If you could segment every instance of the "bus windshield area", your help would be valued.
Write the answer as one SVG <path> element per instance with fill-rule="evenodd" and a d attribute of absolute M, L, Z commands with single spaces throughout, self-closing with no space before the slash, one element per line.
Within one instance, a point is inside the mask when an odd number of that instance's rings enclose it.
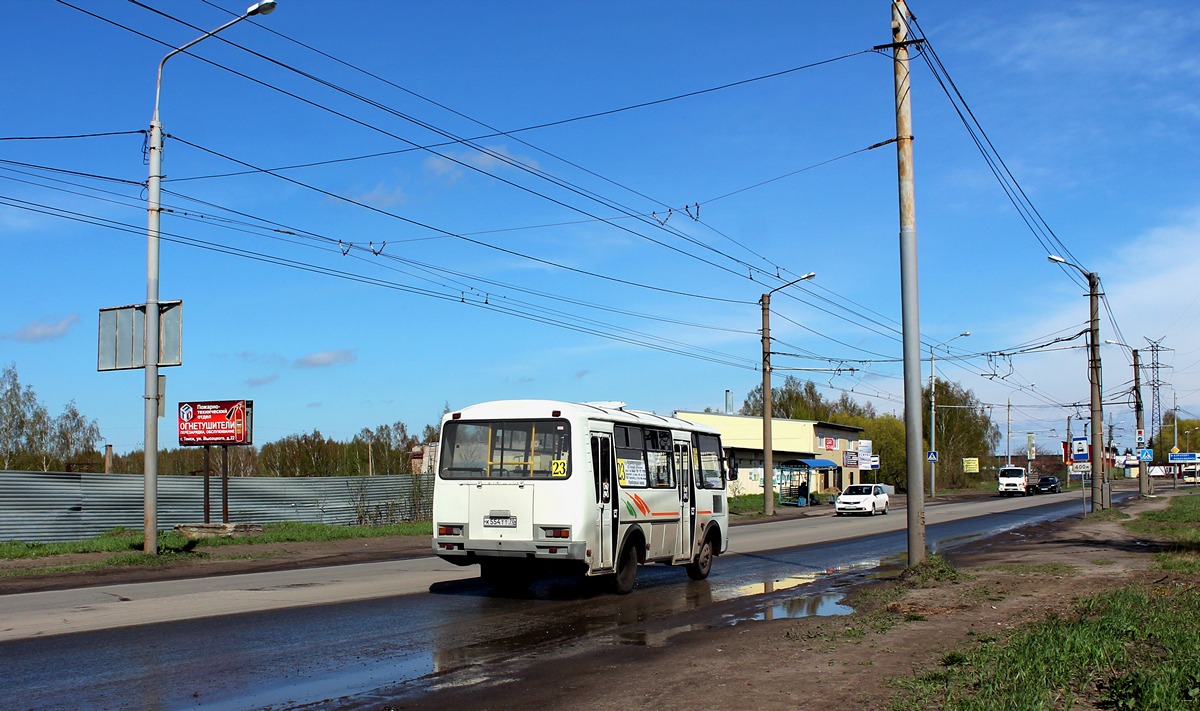
<path fill-rule="evenodd" d="M 451 421 L 446 424 L 443 436 L 439 469 L 442 478 L 454 479 L 508 478 L 513 479 L 559 479 L 570 477 L 570 427 L 566 420 L 521 420 L 517 421 Z"/>

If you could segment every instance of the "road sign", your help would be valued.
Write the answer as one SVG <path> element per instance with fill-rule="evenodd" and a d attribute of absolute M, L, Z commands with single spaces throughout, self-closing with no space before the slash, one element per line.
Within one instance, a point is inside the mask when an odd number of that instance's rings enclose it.
<path fill-rule="evenodd" d="M 1139 461 L 1148 462 L 1153 461 L 1153 450 L 1144 448 L 1138 450 L 1138 457 Z"/>
<path fill-rule="evenodd" d="M 928 462 L 933 463 L 937 463 L 939 459 L 937 450 L 932 450 L 927 453 L 926 458 Z"/>
<path fill-rule="evenodd" d="M 1145 429 L 1136 429 L 1136 440 L 1137 444 L 1141 445 L 1145 443 Z"/>
<path fill-rule="evenodd" d="M 1077 473 L 1088 473 L 1091 471 L 1091 467 L 1090 462 L 1076 462 L 1071 464 L 1071 471 Z"/>
<path fill-rule="evenodd" d="M 1087 437 L 1072 437 L 1072 461 L 1078 462 L 1082 461 L 1086 462 L 1090 459 L 1089 455 L 1088 442 Z"/>
<path fill-rule="evenodd" d="M 1169 453 L 1168 458 L 1168 463 L 1193 463 L 1199 461 L 1197 453 L 1184 453 Z"/>

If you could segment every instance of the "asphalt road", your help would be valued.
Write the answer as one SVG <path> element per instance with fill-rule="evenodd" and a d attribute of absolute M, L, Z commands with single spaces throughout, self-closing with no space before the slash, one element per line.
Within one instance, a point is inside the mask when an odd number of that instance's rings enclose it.
<path fill-rule="evenodd" d="M 890 515 L 863 518 L 822 516 L 736 527 L 728 554 L 717 559 L 709 581 L 690 582 L 681 568 L 642 567 L 634 594 L 618 597 L 568 578 L 542 581 L 525 597 L 501 597 L 480 581 L 474 568 L 459 568 L 428 558 L 281 572 L 0 596 L 0 657 L 6 660 L 0 688 L 0 707 L 43 708 L 71 705 L 108 708 L 173 708 L 203 706 L 227 708 L 290 708 L 342 698 L 347 706 L 366 706 L 447 683 L 480 683 L 531 656 L 575 653 L 594 645 L 660 644 L 682 630 L 767 616 L 837 613 L 836 573 L 871 570 L 882 564 L 902 565 L 906 546 L 905 511 L 895 508 Z M 934 551 L 984 534 L 1081 512 L 1078 493 L 1011 499 L 989 498 L 927 506 L 927 542 Z"/>

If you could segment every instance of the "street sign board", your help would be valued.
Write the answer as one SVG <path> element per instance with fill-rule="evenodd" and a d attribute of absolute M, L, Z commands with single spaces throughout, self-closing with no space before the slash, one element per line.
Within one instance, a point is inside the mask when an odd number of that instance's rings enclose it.
<path fill-rule="evenodd" d="M 1145 462 L 1149 462 L 1153 461 L 1153 450 L 1151 449 L 1144 448 L 1138 450 L 1138 457 L 1139 461 Z"/>
<path fill-rule="evenodd" d="M 871 469 L 880 469 L 880 456 L 873 454 L 870 457 Z"/>
<path fill-rule="evenodd" d="M 1087 473 L 1091 471 L 1091 466 L 1090 462 L 1076 462 L 1071 464 L 1071 471 L 1077 473 Z"/>
<path fill-rule="evenodd" d="M 1136 430 L 1136 441 L 1139 446 L 1145 443 L 1145 430 L 1140 428 Z"/>
<path fill-rule="evenodd" d="M 1072 461 L 1078 462 L 1083 461 L 1085 462 L 1090 460 L 1089 454 L 1088 443 L 1087 437 L 1072 437 Z"/>
<path fill-rule="evenodd" d="M 1199 461 L 1197 453 L 1187 453 L 1182 452 L 1178 453 L 1168 453 L 1168 463 L 1190 463 Z"/>
<path fill-rule="evenodd" d="M 962 464 L 964 473 L 979 473 L 979 459 L 976 457 L 966 457 L 962 459 Z"/>
<path fill-rule="evenodd" d="M 937 463 L 939 459 L 938 453 L 936 450 L 932 450 L 927 453 L 927 461 L 931 463 Z"/>
<path fill-rule="evenodd" d="M 230 400 L 225 401 L 181 402 L 178 407 L 178 434 L 180 446 L 227 445 L 252 445 L 253 417 L 253 400 Z"/>
<path fill-rule="evenodd" d="M 118 307 L 106 307 L 99 310 L 98 352 L 97 371 L 145 368 L 146 347 L 145 336 L 145 304 Z M 181 366 L 182 334 L 182 301 L 159 301 L 159 367 Z"/>

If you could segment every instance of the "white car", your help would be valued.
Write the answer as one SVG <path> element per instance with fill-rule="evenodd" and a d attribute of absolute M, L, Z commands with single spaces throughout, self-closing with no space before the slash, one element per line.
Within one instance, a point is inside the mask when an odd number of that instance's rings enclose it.
<path fill-rule="evenodd" d="M 889 499 L 888 494 L 883 485 L 877 484 L 860 484 L 848 486 L 835 500 L 835 513 L 839 516 L 852 513 L 873 515 L 877 513 L 888 514 Z"/>

